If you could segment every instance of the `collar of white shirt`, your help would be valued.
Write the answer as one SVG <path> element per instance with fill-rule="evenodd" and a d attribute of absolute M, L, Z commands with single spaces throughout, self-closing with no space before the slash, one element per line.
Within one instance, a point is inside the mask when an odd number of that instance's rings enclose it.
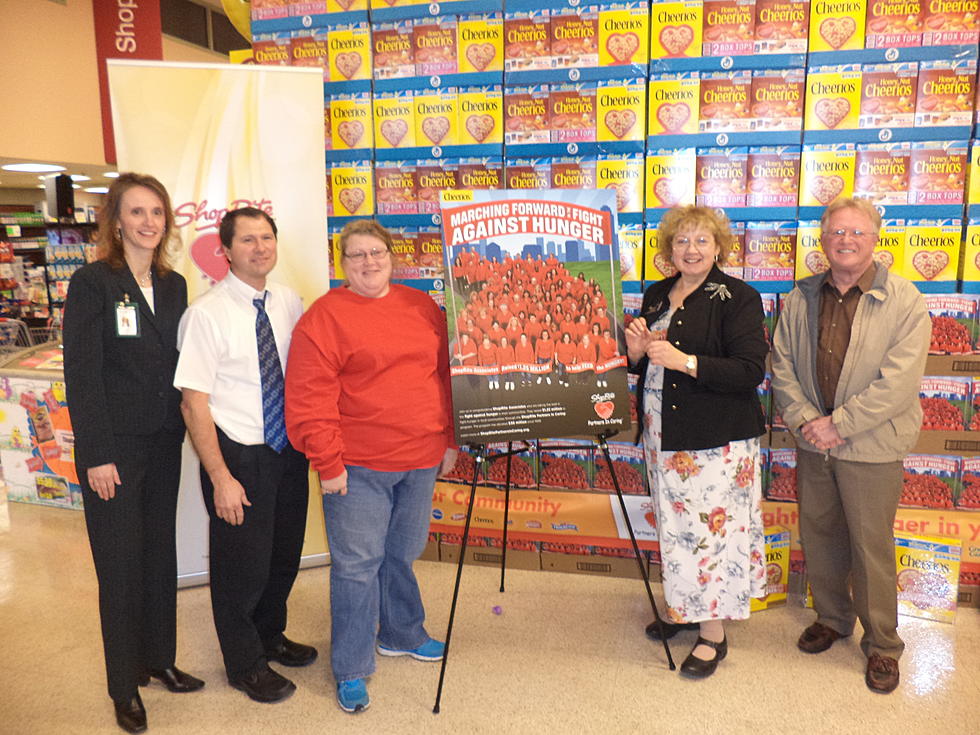
<path fill-rule="evenodd" d="M 254 299 L 263 297 L 269 290 L 257 291 L 251 286 L 240 279 L 230 269 L 224 280 L 224 281 L 231 294 L 247 302 L 249 306 L 254 308 L 253 303 Z"/>

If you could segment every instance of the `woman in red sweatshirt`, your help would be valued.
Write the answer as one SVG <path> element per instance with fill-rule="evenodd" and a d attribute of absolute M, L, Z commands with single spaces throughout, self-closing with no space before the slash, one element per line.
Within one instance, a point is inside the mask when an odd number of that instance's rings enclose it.
<path fill-rule="evenodd" d="M 550 366 L 548 372 L 538 377 L 537 381 L 538 385 L 542 382 L 542 378 L 546 379 L 548 385 L 551 385 L 550 368 L 553 364 L 555 351 L 555 346 L 554 342 L 550 337 L 550 333 L 547 329 L 543 329 L 535 345 L 535 350 L 538 364 Z"/>

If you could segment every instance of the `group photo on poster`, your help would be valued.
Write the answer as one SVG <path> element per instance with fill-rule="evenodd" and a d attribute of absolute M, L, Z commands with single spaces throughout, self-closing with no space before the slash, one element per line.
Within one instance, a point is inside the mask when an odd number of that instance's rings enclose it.
<path fill-rule="evenodd" d="M 560 190 L 524 191 L 443 191 L 442 214 L 447 281 L 446 302 L 457 440 L 464 443 L 618 432 L 629 427 L 629 401 L 626 374 L 615 200 L 613 192 Z"/>

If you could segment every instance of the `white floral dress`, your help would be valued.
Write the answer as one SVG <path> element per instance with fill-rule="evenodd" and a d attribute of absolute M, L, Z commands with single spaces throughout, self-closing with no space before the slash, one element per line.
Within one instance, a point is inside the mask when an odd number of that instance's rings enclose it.
<path fill-rule="evenodd" d="M 764 596 L 766 592 L 764 538 L 761 511 L 761 480 L 758 438 L 730 442 L 725 446 L 703 450 L 661 451 L 661 417 L 664 367 L 649 365 L 644 386 L 644 450 L 652 497 L 656 512 L 668 620 L 675 622 L 698 622 L 714 619 L 744 619 L 749 617 L 749 598 Z M 673 309 L 661 316 L 651 329 L 666 331 L 673 313 Z"/>

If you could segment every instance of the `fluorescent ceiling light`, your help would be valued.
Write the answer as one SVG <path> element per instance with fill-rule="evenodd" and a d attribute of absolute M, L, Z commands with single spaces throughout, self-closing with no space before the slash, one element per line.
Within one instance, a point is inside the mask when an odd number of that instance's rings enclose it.
<path fill-rule="evenodd" d="M 71 178 L 73 182 L 82 182 L 91 180 L 91 178 L 85 175 L 73 174 Z"/>
<path fill-rule="evenodd" d="M 88 187 L 83 190 L 86 192 L 96 194 L 106 194 L 108 191 L 108 187 L 101 187 L 97 186 L 95 187 Z"/>
<path fill-rule="evenodd" d="M 114 171 L 104 172 L 104 177 L 107 178 L 118 178 L 120 174 L 119 173 L 119 172 Z"/>
<path fill-rule="evenodd" d="M 17 172 L 34 173 L 49 173 L 62 171 L 66 170 L 65 167 L 51 164 L 26 163 L 20 164 L 10 164 L 0 167 L 5 170 Z"/>

